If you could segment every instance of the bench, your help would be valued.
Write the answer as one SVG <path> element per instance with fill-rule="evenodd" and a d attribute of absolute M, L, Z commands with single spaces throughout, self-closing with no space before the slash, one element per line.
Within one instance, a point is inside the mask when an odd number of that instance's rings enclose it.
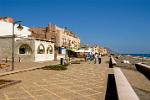
<path fill-rule="evenodd" d="M 136 93 L 135 93 L 133 89 L 126 78 L 122 72 L 120 68 L 114 68 L 114 74 L 116 83 L 117 93 L 118 91 L 118 96 L 119 100 L 139 100 L 139 98 Z"/>

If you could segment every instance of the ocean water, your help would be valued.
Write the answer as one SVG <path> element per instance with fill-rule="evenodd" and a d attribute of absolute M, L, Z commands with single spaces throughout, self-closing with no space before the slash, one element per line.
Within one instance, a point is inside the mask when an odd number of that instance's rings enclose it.
<path fill-rule="evenodd" d="M 127 55 L 134 56 L 138 56 L 143 57 L 150 58 L 150 54 L 125 54 Z"/>

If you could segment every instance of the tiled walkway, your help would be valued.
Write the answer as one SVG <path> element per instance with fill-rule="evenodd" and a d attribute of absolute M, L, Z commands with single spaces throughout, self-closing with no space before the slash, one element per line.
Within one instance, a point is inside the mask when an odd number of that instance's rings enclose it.
<path fill-rule="evenodd" d="M 104 56 L 102 64 L 90 64 L 86 63 L 69 65 L 68 70 L 62 71 L 45 70 L 39 69 L 27 72 L 20 73 L 14 74 L 8 76 L 2 77 L 0 78 L 7 79 L 11 79 L 22 80 L 22 82 L 20 83 L 6 88 L 0 89 L 0 100 L 104 100 L 105 93 L 106 89 L 106 86 L 108 65 L 106 62 L 109 58 L 105 57 Z"/>

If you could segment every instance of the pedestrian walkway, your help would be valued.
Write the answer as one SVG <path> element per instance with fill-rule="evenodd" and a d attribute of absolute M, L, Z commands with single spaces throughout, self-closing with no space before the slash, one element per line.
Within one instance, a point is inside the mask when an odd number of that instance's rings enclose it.
<path fill-rule="evenodd" d="M 73 64 L 68 66 L 68 70 L 63 71 L 45 70 L 39 69 L 22 73 L 11 74 L 11 75 L 1 77 L 1 79 L 10 79 L 21 80 L 22 82 L 20 83 L 0 90 L 0 100 L 104 100 L 106 89 L 107 83 L 108 65 L 109 64 L 105 62 L 109 59 L 108 57 L 104 57 L 101 64 L 87 64 L 89 63 Z"/>
<path fill-rule="evenodd" d="M 15 62 L 14 72 L 15 71 L 16 72 L 26 70 L 30 69 L 28 70 L 32 69 L 36 68 L 34 69 L 42 67 L 46 65 L 55 64 L 59 64 L 59 62 L 57 61 L 46 61 L 44 62 Z M 8 74 L 6 73 L 12 73 L 11 69 L 11 62 L 9 62 L 5 64 L 10 65 L 10 67 L 6 68 L 0 69 L 0 76 L 6 74 L 4 73 Z"/>

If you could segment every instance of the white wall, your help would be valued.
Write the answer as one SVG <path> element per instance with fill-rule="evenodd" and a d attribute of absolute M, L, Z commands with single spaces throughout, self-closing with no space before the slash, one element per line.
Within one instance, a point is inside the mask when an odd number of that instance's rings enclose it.
<path fill-rule="evenodd" d="M 35 62 L 42 61 L 50 61 L 54 60 L 54 54 L 36 54 L 35 57 Z"/>
<path fill-rule="evenodd" d="M 44 41 L 36 40 L 35 43 L 35 62 L 40 61 L 50 61 L 54 60 L 54 43 L 52 43 Z M 45 48 L 45 53 L 43 54 L 37 54 L 38 45 L 39 46 L 41 44 L 43 44 Z M 47 48 L 50 44 L 53 48 L 53 53 L 51 54 L 47 54 L 46 52 Z"/>
<path fill-rule="evenodd" d="M 0 36 L 12 35 L 12 27 L 13 27 L 12 23 L 4 22 L 0 22 Z M 28 37 L 28 35 L 31 35 L 31 32 L 28 30 L 29 28 L 25 26 L 22 27 L 24 28 L 20 31 L 17 29 L 18 25 L 19 24 L 16 24 L 14 30 L 15 35 L 17 35 L 19 37 Z"/>

